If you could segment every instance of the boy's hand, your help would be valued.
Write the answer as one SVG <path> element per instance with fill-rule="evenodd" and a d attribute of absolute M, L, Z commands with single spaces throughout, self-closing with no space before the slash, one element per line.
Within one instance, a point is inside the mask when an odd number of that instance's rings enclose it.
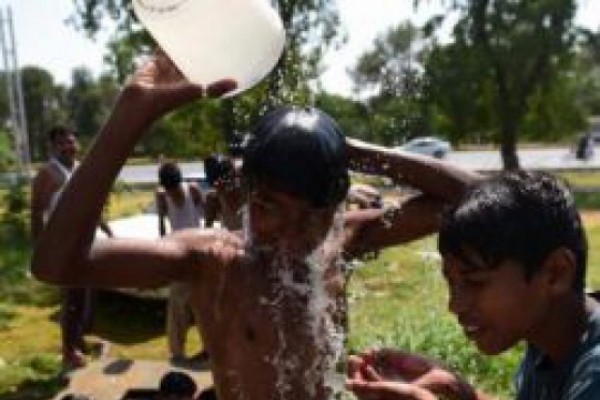
<path fill-rule="evenodd" d="M 396 389 L 400 388 L 396 383 L 403 382 L 451 399 L 462 400 L 476 398 L 475 391 L 468 385 L 447 369 L 426 358 L 416 355 L 388 349 L 371 351 L 358 356 L 354 356 L 349 359 L 348 371 L 350 384 L 369 387 L 368 383 L 385 382 L 383 386 L 389 389 L 389 384 L 393 384 Z M 405 385 L 401 385 L 403 391 Z"/>
<path fill-rule="evenodd" d="M 218 97 L 237 88 L 237 83 L 231 79 L 225 79 L 212 83 L 206 87 L 188 82 L 167 56 L 162 51 L 158 51 L 148 61 L 139 68 L 125 87 L 126 101 L 131 102 L 140 102 L 143 111 L 150 120 L 154 120 L 184 104 L 204 96 L 213 97 Z"/>
<path fill-rule="evenodd" d="M 414 384 L 401 383 L 389 381 L 363 382 L 359 382 L 349 381 L 346 386 L 350 390 L 361 400 L 437 400 L 438 398 L 432 393 Z"/>

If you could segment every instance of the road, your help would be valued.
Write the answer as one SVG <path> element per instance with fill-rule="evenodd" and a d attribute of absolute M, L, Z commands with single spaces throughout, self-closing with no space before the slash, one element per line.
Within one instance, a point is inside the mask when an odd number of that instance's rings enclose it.
<path fill-rule="evenodd" d="M 519 150 L 518 155 L 522 168 L 526 169 L 547 170 L 588 170 L 600 168 L 600 150 L 595 151 L 594 156 L 588 160 L 577 160 L 569 149 L 565 148 L 555 148 L 551 149 L 535 149 Z M 496 171 L 501 169 L 502 165 L 499 150 L 493 151 L 469 151 L 453 152 L 448 155 L 447 160 L 455 163 L 465 168 L 480 171 Z"/>
<path fill-rule="evenodd" d="M 600 150 L 597 150 L 592 158 L 584 161 L 575 159 L 572 153 L 566 148 L 555 148 L 551 149 L 527 149 L 518 151 L 520 161 L 523 168 L 554 171 L 563 170 L 589 170 L 600 169 Z M 502 165 L 498 150 L 492 151 L 453 151 L 445 159 L 467 169 L 485 172 L 500 170 Z M 128 183 L 157 183 L 158 165 L 134 165 L 124 167 L 119 175 L 119 180 Z M 203 176 L 203 167 L 201 162 L 185 162 L 180 164 L 184 176 L 191 178 Z M 14 174 L 9 173 L 0 175 L 0 183 L 14 181 Z"/>
<path fill-rule="evenodd" d="M 556 148 L 554 149 L 541 149 L 519 150 L 518 153 L 522 167 L 527 169 L 550 170 L 581 170 L 600 169 L 600 150 L 596 152 L 593 158 L 585 161 L 577 160 L 567 148 Z M 451 152 L 445 159 L 467 169 L 486 172 L 500 170 L 502 166 L 499 151 L 459 151 Z M 157 165 L 141 165 L 139 166 L 126 166 L 119 175 L 119 179 L 128 183 L 157 183 Z M 202 162 L 195 163 L 180 163 L 184 176 L 190 177 L 203 176 Z"/>

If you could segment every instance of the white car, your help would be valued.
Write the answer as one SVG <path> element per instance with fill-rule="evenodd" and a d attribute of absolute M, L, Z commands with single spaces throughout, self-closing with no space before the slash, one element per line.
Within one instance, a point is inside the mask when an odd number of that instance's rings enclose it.
<path fill-rule="evenodd" d="M 431 156 L 437 158 L 444 158 L 452 149 L 449 142 L 435 137 L 418 137 L 410 140 L 398 148 L 405 151 Z"/>

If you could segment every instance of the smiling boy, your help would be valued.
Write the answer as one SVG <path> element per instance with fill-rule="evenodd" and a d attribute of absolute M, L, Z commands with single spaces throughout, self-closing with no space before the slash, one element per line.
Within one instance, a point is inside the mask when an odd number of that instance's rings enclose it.
<path fill-rule="evenodd" d="M 517 400 L 588 400 L 600 398 L 600 309 L 596 301 L 584 294 L 588 243 L 572 196 L 565 185 L 550 175 L 531 172 L 511 172 L 484 181 L 470 190 L 457 206 L 447 213 L 439 233 L 439 249 L 443 259 L 443 272 L 449 288 L 449 309 L 455 315 L 465 334 L 483 354 L 495 355 L 507 350 L 523 340 L 527 343 L 527 351 L 517 377 Z M 433 399 L 443 396 L 453 399 L 487 399 L 487 395 L 476 391 L 451 372 L 421 357 L 391 350 L 367 352 L 351 360 L 349 386 L 360 397 L 366 399 Z M 407 378 L 402 383 L 390 378 L 390 373 Z"/>
<path fill-rule="evenodd" d="M 55 284 L 109 287 L 154 287 L 180 281 L 192 285 L 191 303 L 199 315 L 204 344 L 211 357 L 211 367 L 219 399 L 224 400 L 318 400 L 331 398 L 338 389 L 334 371 L 343 351 L 345 312 L 345 268 L 344 259 L 417 238 L 438 230 L 442 209 L 457 200 L 477 176 L 432 159 L 395 152 L 358 142 L 348 144 L 334 120 L 315 108 L 284 107 L 274 110 L 261 118 L 244 153 L 242 176 L 246 204 L 244 229 L 239 232 L 216 230 L 182 230 L 155 241 L 124 239 L 92 243 L 94 226 L 114 179 L 138 140 L 154 121 L 167 112 L 203 95 L 204 89 L 185 81 L 166 57 L 159 55 L 148 62 L 125 87 L 111 115 L 92 148 L 66 189 L 53 217 L 38 241 L 32 263 L 32 270 L 36 277 Z M 369 209 L 344 214 L 342 204 L 349 186 L 348 163 L 414 186 L 422 192 L 393 210 Z M 219 95 L 235 87 L 233 82 L 224 79 L 208 88 L 209 94 Z"/>

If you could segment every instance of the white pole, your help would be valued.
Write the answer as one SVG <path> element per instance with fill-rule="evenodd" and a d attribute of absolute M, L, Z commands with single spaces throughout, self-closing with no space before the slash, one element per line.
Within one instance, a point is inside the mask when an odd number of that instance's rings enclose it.
<path fill-rule="evenodd" d="M 21 136 L 21 160 L 28 177 L 29 168 L 31 160 L 30 155 L 29 141 L 26 116 L 25 113 L 25 107 L 22 88 L 22 83 L 20 70 L 18 62 L 16 40 L 14 30 L 12 9 L 9 5 L 7 8 L 8 20 L 8 26 L 11 39 L 11 43 L 14 71 L 14 83 L 16 91 L 16 103 L 18 112 L 19 128 Z"/>

